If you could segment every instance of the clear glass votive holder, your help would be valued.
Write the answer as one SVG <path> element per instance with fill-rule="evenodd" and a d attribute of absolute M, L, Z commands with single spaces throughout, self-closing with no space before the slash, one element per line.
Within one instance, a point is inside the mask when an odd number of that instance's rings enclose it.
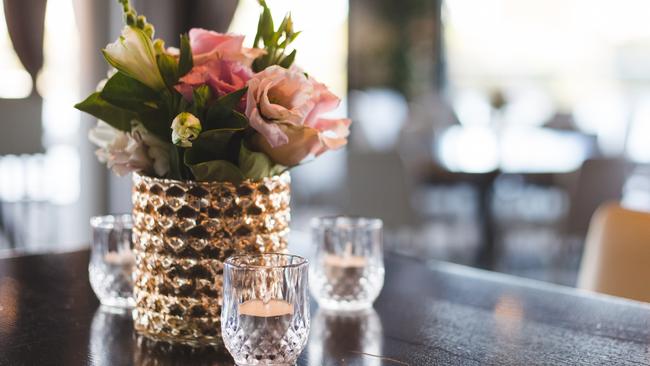
<path fill-rule="evenodd" d="M 316 247 L 316 253 L 310 268 L 310 286 L 312 295 L 317 301 L 320 307 L 332 310 L 353 311 L 370 308 L 382 289 L 384 280 L 383 243 L 382 235 L 383 223 L 380 219 L 370 218 L 338 216 L 340 217 L 331 217 L 315 218 L 311 221 L 313 240 Z"/>
<path fill-rule="evenodd" d="M 256 255 L 239 255 L 228 258 L 224 264 L 223 295 L 223 304 L 221 318 L 223 343 L 238 365 L 293 365 L 305 346 L 308 338 L 310 323 L 308 283 L 308 261 L 300 256 L 281 254 L 258 254 Z"/>
<path fill-rule="evenodd" d="M 93 217 L 90 221 L 93 233 L 89 266 L 89 279 L 92 288 L 102 305 L 124 308 L 134 307 L 133 290 L 133 281 L 132 274 L 135 261 L 132 249 L 132 220 L 131 215 L 125 214 L 123 215 L 110 215 Z"/>

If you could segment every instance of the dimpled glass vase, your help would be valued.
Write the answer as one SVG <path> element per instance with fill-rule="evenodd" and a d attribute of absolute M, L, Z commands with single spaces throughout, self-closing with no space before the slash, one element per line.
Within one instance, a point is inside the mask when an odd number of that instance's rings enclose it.
<path fill-rule="evenodd" d="M 134 326 L 139 333 L 154 340 L 185 344 L 196 347 L 222 344 L 220 318 L 223 293 L 223 262 L 233 254 L 280 253 L 286 251 L 290 217 L 290 175 L 284 174 L 256 181 L 244 181 L 240 183 L 179 181 L 155 178 L 137 174 L 133 175 L 133 236 L 135 260 L 134 281 Z"/>

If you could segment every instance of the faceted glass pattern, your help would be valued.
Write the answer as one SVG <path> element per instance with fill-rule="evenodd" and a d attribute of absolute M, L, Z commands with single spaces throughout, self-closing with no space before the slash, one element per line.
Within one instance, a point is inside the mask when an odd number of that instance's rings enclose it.
<path fill-rule="evenodd" d="M 327 217 L 312 219 L 312 229 L 313 241 L 316 247 L 314 262 L 310 267 L 310 286 L 312 294 L 320 306 L 326 309 L 339 310 L 357 310 L 370 308 L 382 289 L 384 280 L 384 273 L 382 231 L 383 224 L 381 220 L 369 218 L 337 217 Z"/>
<path fill-rule="evenodd" d="M 220 345 L 220 315 L 221 311 L 223 262 L 233 254 L 250 253 L 284 252 L 287 246 L 290 216 L 290 175 L 285 174 L 256 181 L 245 181 L 237 185 L 225 182 L 203 182 L 181 181 L 155 178 L 133 174 L 133 237 L 135 258 L 134 285 L 135 308 L 134 313 L 134 326 L 139 333 L 153 339 L 196 346 Z"/>
<path fill-rule="evenodd" d="M 279 254 L 235 256 L 227 259 L 224 270 L 224 298 L 222 316 L 222 332 L 224 344 L 238 365 L 293 365 L 307 343 L 310 323 L 308 284 L 308 265 L 306 260 L 299 256 Z M 251 302 L 256 304 L 255 310 L 247 310 Z"/>

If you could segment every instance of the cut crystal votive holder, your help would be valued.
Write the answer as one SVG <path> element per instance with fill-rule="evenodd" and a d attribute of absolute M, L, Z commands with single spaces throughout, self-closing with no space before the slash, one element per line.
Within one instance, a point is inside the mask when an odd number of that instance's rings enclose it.
<path fill-rule="evenodd" d="M 308 338 L 310 323 L 308 283 L 308 261 L 300 256 L 281 254 L 257 254 L 232 256 L 224 263 L 223 302 L 221 317 L 222 335 L 224 344 L 238 365 L 293 365 L 305 346 Z"/>
<path fill-rule="evenodd" d="M 89 266 L 89 280 L 92 288 L 102 305 L 123 308 L 130 308 L 134 306 L 133 291 L 133 281 L 132 276 L 134 264 L 134 256 L 132 250 L 132 229 L 133 225 L 131 215 L 125 214 L 123 215 L 110 215 L 93 217 L 90 221 L 93 233 Z"/>
<path fill-rule="evenodd" d="M 370 308 L 382 289 L 384 281 L 384 271 L 382 233 L 383 224 L 381 219 L 339 216 L 318 218 L 313 219 L 311 225 L 312 229 L 313 241 L 316 247 L 316 253 L 310 269 L 310 286 L 312 295 L 317 301 L 320 307 L 331 310 L 352 311 Z"/>

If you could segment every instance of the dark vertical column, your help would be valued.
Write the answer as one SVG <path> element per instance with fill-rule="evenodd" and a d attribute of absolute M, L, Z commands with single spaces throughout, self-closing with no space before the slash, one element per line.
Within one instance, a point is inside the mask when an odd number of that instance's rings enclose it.
<path fill-rule="evenodd" d="M 444 42 L 444 26 L 442 16 L 443 0 L 433 0 L 435 3 L 434 9 L 435 21 L 435 30 L 433 42 L 434 54 L 434 90 L 442 91 L 445 89 L 447 80 L 446 69 L 445 47 Z"/>

